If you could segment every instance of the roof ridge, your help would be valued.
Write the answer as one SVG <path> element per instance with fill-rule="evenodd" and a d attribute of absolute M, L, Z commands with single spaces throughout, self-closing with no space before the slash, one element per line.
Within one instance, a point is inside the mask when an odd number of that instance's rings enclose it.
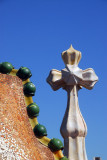
<path fill-rule="evenodd" d="M 47 132 L 46 127 L 38 123 L 37 117 L 39 114 L 39 108 L 37 104 L 33 102 L 32 96 L 36 95 L 35 94 L 36 89 L 35 85 L 31 82 L 29 78 L 32 76 L 31 71 L 26 67 L 20 67 L 19 70 L 14 68 L 11 63 L 7 62 L 2 62 L 0 65 L 0 73 L 7 74 L 9 74 L 13 76 L 17 76 L 22 80 L 23 86 L 23 90 L 24 94 L 25 102 L 27 109 L 27 111 L 29 118 L 30 123 L 35 135 L 39 141 L 40 142 L 44 145 L 50 148 L 53 153 L 55 160 L 69 160 L 63 154 L 61 150 L 64 148 L 62 143 L 59 139 L 55 138 L 49 139 L 49 138 L 45 136 L 47 136 Z"/>

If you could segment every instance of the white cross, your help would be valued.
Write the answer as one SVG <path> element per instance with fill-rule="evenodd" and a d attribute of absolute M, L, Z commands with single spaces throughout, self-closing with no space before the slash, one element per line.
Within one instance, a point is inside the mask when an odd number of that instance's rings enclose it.
<path fill-rule="evenodd" d="M 63 52 L 62 53 L 62 58 L 65 64 L 65 68 L 60 71 L 59 71 L 55 69 L 51 70 L 49 75 L 47 79 L 47 81 L 51 86 L 53 90 L 57 90 L 60 88 L 62 88 L 66 90 L 68 95 L 67 109 L 66 110 L 63 120 L 60 130 L 62 137 L 63 135 L 64 141 L 64 155 L 66 155 L 69 159 L 70 160 L 87 160 L 87 157 L 85 147 L 85 137 L 87 133 L 87 127 L 85 122 L 80 111 L 78 103 L 78 90 L 83 87 L 82 86 L 88 89 L 92 89 L 97 81 L 98 81 L 98 78 L 95 73 L 93 69 L 89 68 L 90 69 L 83 70 L 78 67 L 78 64 L 81 58 L 81 52 L 78 51 L 73 48 L 72 45 L 71 45 L 69 49 Z"/>

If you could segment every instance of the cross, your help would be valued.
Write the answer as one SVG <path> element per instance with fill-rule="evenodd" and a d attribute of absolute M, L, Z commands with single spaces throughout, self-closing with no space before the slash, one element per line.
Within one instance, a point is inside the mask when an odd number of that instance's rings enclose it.
<path fill-rule="evenodd" d="M 98 81 L 98 78 L 93 69 L 91 68 L 84 70 L 80 69 L 78 66 L 78 64 L 81 58 L 81 52 L 74 49 L 71 44 L 69 49 L 63 52 L 62 53 L 62 58 L 65 64 L 65 68 L 60 71 L 55 69 L 52 69 L 47 79 L 47 81 L 51 86 L 54 91 L 59 90 L 57 89 L 62 88 L 67 91 L 68 99 L 66 111 L 62 122 L 60 130 L 61 134 L 64 139 L 64 155 L 68 157 L 69 159 L 70 160 L 87 160 L 87 158 L 85 146 L 85 137 L 87 133 L 87 127 L 85 122 L 80 111 L 78 101 L 78 91 L 83 87 L 87 88 L 88 89 L 92 89 L 97 81 Z"/>

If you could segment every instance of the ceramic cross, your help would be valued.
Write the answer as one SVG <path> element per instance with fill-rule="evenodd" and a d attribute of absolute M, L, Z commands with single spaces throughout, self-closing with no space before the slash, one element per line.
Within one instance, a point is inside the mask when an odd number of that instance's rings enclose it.
<path fill-rule="evenodd" d="M 51 85 L 52 89 L 56 91 L 57 90 L 62 87 L 64 89 L 67 91 L 68 97 L 67 107 L 63 120 L 60 130 L 62 137 L 63 135 L 64 141 L 64 153 L 69 159 L 70 160 L 87 160 L 87 157 L 85 147 L 85 137 L 87 133 L 87 127 L 85 122 L 80 111 L 78 103 L 78 90 L 83 87 L 87 88 L 88 89 L 92 89 L 97 81 L 98 81 L 98 78 L 95 73 L 93 69 L 89 68 L 90 69 L 83 70 L 78 67 L 78 64 L 81 58 L 81 52 L 78 51 L 73 48 L 71 44 L 71 47 L 67 50 L 63 52 L 62 53 L 62 58 L 65 64 L 65 68 L 60 71 L 59 71 L 55 69 L 51 70 L 49 75 L 47 79 L 47 82 Z"/>

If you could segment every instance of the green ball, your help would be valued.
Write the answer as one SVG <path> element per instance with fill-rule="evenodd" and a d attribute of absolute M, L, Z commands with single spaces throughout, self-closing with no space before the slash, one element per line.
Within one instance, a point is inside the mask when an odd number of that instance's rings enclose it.
<path fill-rule="evenodd" d="M 65 156 L 60 159 L 61 160 L 70 160 Z"/>
<path fill-rule="evenodd" d="M 31 103 L 31 104 L 27 106 L 27 111 L 29 118 L 32 118 L 30 119 L 37 117 L 39 114 L 39 108 L 37 104 L 35 103 Z"/>
<path fill-rule="evenodd" d="M 40 125 L 42 124 L 38 124 L 34 127 L 33 131 L 34 131 L 35 136 L 40 137 L 47 136 L 47 131 L 45 127 L 46 126 Z"/>
<path fill-rule="evenodd" d="M 0 65 L 0 72 L 4 74 L 8 74 L 12 71 L 13 67 L 11 63 L 7 62 L 2 62 Z"/>
<path fill-rule="evenodd" d="M 23 81 L 31 77 L 32 75 L 30 70 L 26 67 L 20 67 L 17 73 L 16 74 L 19 78 L 23 80 Z"/>
<path fill-rule="evenodd" d="M 63 150 L 64 147 L 63 144 L 59 139 L 54 138 L 52 139 L 51 140 L 48 145 L 51 150 L 54 151 Z"/>
<path fill-rule="evenodd" d="M 25 96 L 29 97 L 30 96 L 34 96 L 36 91 L 36 87 L 35 86 L 32 82 L 27 82 L 29 83 L 24 84 L 24 88 L 23 89 Z"/>

